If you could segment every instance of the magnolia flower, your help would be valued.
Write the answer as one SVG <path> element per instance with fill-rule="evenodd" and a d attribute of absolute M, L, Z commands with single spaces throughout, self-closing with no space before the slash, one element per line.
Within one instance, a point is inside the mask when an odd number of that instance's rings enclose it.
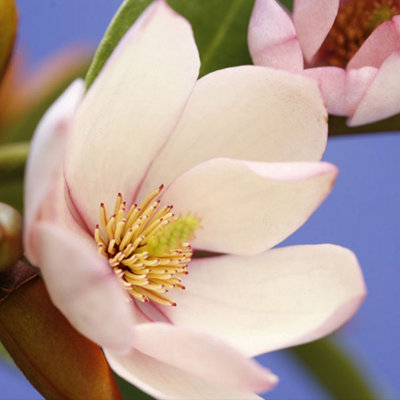
<path fill-rule="evenodd" d="M 338 172 L 333 164 L 318 162 L 325 148 L 327 136 L 326 112 L 315 80 L 262 67 L 244 66 L 217 71 L 197 80 L 200 62 L 189 23 L 160 0 L 153 2 L 120 43 L 87 94 L 82 81 L 75 81 L 45 115 L 35 134 L 27 167 L 25 203 L 25 249 L 29 260 L 40 268 L 52 299 L 76 329 L 102 347 L 112 368 L 122 377 L 157 398 L 209 399 L 258 398 L 256 394 L 274 387 L 278 378 L 251 358 L 258 354 L 316 339 L 336 329 L 355 313 L 366 292 L 357 260 L 349 250 L 333 245 L 299 246 L 269 250 L 302 225 L 330 191 Z"/>
<path fill-rule="evenodd" d="M 249 28 L 249 47 L 254 63 L 300 73 L 318 80 L 330 113 L 341 116 L 349 116 L 348 124 L 352 126 L 365 124 L 389 117 L 400 112 L 400 82 L 398 78 L 400 71 L 400 0 L 295 0 L 292 17 L 274 0 L 256 0 Z"/>

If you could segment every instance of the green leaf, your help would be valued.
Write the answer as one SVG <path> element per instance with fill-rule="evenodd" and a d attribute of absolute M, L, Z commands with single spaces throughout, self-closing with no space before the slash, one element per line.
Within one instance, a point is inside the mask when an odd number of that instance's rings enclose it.
<path fill-rule="evenodd" d="M 294 10 L 293 9 L 293 0 L 279 0 L 281 4 L 282 4 L 290 11 Z"/>
<path fill-rule="evenodd" d="M 359 370 L 357 366 L 347 354 L 330 338 L 327 338 L 307 344 L 291 348 L 287 351 L 292 355 L 300 362 L 302 367 L 308 370 L 314 377 L 327 391 L 331 395 L 333 399 L 352 399 L 375 400 L 383 397 L 377 395 L 370 385 L 371 381 L 366 379 Z"/>
<path fill-rule="evenodd" d="M 127 399 L 142 400 L 155 400 L 151 397 L 137 388 L 132 385 L 117 375 L 115 373 L 114 376 L 117 382 L 120 391 L 124 399 L 129 400 Z"/>
<path fill-rule="evenodd" d="M 4 182 L 2 180 L 0 187 L 0 202 L 2 202 L 11 205 L 21 213 L 23 209 L 23 183 L 22 179 L 14 179 L 12 180 L 8 180 Z"/>
<path fill-rule="evenodd" d="M 44 113 L 63 92 L 74 79 L 84 76 L 88 67 L 86 60 L 82 60 L 80 64 L 65 73 L 65 75 L 46 96 L 36 103 L 28 110 L 23 114 L 9 121 L 3 125 L 1 127 L 0 143 L 14 143 L 16 142 L 30 140 L 37 125 Z"/>
<path fill-rule="evenodd" d="M 25 163 L 28 155 L 30 144 L 29 142 L 20 142 L 16 143 L 12 143 L 0 146 L 0 180 L 2 183 L 8 180 L 14 180 L 19 178 L 22 179 L 24 174 Z"/>
<path fill-rule="evenodd" d="M 219 69 L 237 65 L 252 64 L 247 45 L 247 30 L 252 9 L 254 5 L 254 0 L 169 0 L 169 4 L 179 13 L 189 20 L 193 28 L 202 63 L 200 76 Z M 150 0 L 125 0 L 110 24 L 99 46 L 86 77 L 87 88 L 91 85 L 112 52 L 124 34 L 135 21 L 142 12 L 151 2 Z"/>
<path fill-rule="evenodd" d="M 120 40 L 126 32 L 129 29 L 139 16 L 152 1 L 153 0 L 125 0 L 122 4 L 109 25 L 99 46 L 96 52 L 85 79 L 87 88 L 89 88 L 101 70 L 105 63 Z"/>
<path fill-rule="evenodd" d="M 329 135 L 332 136 L 344 135 L 361 134 L 367 133 L 388 132 L 392 131 L 396 132 L 400 131 L 400 114 L 395 115 L 395 116 L 379 121 L 369 124 L 353 127 L 347 126 L 346 122 L 347 118 L 343 117 L 329 116 Z"/>
<path fill-rule="evenodd" d="M 254 4 L 254 0 L 169 0 L 169 4 L 178 12 L 190 21 L 192 25 L 201 60 L 201 65 L 200 76 L 222 68 L 240 65 L 252 64 L 247 45 L 247 33 L 249 21 Z"/>

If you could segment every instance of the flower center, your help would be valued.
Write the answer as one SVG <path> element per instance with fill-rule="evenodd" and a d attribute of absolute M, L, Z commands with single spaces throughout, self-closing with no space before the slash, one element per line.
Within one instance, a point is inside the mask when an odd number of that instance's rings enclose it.
<path fill-rule="evenodd" d="M 108 217 L 104 203 L 100 204 L 100 225 L 97 225 L 94 234 L 100 254 L 107 257 L 110 265 L 126 290 L 136 299 L 142 302 L 153 301 L 165 305 L 177 305 L 164 295 L 170 289 L 185 290 L 178 275 L 187 275 L 187 265 L 190 261 L 193 253 L 190 244 L 186 241 L 194 239 L 194 232 L 199 226 L 199 219 L 190 215 L 176 217 L 172 212 L 173 206 L 168 205 L 160 208 L 160 200 L 156 200 L 164 187 L 160 185 L 160 188 L 149 195 L 140 206 L 134 204 L 127 210 L 122 194 L 118 193 L 113 215 Z"/>
<path fill-rule="evenodd" d="M 383 22 L 391 20 L 393 16 L 400 13 L 398 6 L 395 0 L 349 0 L 340 7 L 338 14 L 331 30 L 321 48 L 321 56 L 326 60 L 329 65 L 341 67 L 345 67 L 347 63 L 358 50 L 375 28 Z"/>

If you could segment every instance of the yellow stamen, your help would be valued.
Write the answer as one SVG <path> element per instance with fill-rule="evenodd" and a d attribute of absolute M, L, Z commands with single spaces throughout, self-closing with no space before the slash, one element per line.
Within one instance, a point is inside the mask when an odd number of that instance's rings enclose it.
<path fill-rule="evenodd" d="M 391 20 L 394 15 L 400 14 L 399 6 L 395 0 L 349 0 L 340 7 L 338 14 L 329 34 L 321 48 L 320 57 L 326 60 L 328 64 L 334 66 L 345 67 L 347 63 L 358 50 L 375 28 L 383 22 Z"/>
<path fill-rule="evenodd" d="M 187 275 L 187 264 L 191 261 L 192 249 L 187 241 L 193 239 L 195 230 L 199 228 L 199 219 L 191 215 L 177 217 L 171 212 L 172 206 L 165 206 L 160 209 L 160 202 L 157 198 L 163 190 L 162 186 L 145 198 L 140 206 L 133 205 L 127 210 L 122 194 L 118 193 L 113 215 L 108 217 L 104 204 L 100 204 L 100 224 L 95 227 L 94 236 L 100 254 L 108 258 L 109 263 L 125 289 L 129 292 L 132 297 L 142 302 L 154 301 L 160 304 L 171 306 L 176 304 L 163 295 L 170 289 L 182 290 L 186 289 L 177 275 Z"/>

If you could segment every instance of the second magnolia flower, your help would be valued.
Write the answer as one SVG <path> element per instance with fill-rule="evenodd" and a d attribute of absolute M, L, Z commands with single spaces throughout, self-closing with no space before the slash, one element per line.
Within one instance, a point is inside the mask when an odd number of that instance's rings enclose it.
<path fill-rule="evenodd" d="M 249 28 L 249 48 L 255 64 L 296 72 L 315 79 L 319 82 L 330 114 L 349 117 L 348 124 L 352 126 L 370 123 L 389 117 L 400 112 L 400 33 L 400 0 L 294 0 L 294 9 L 291 15 L 275 0 L 256 0 Z"/>
<path fill-rule="evenodd" d="M 103 347 L 113 369 L 124 378 L 157 398 L 259 398 L 255 393 L 270 389 L 277 383 L 277 377 L 250 358 L 255 355 L 319 338 L 339 327 L 357 310 L 365 295 L 365 286 L 356 258 L 349 250 L 333 245 L 298 246 L 270 250 L 303 224 L 329 193 L 337 175 L 337 169 L 332 164 L 319 162 L 325 148 L 327 136 L 326 112 L 316 83 L 310 79 L 261 67 L 245 66 L 217 71 L 197 80 L 200 62 L 190 25 L 163 1 L 158 0 L 151 5 L 127 33 L 88 92 L 84 93 L 84 82 L 76 81 L 50 109 L 37 129 L 27 167 L 25 203 L 25 246 L 29 260 L 40 267 L 51 297 L 56 305 L 80 332 Z M 202 258 L 203 251 L 223 254 Z M 164 191 L 153 191 L 162 184 L 166 185 Z"/>

